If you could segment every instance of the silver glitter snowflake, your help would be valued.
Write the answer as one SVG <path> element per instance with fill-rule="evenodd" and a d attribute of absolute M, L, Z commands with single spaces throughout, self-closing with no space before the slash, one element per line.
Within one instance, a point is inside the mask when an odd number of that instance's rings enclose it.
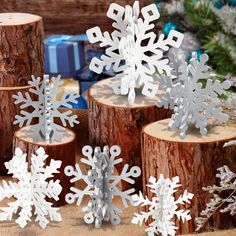
<path fill-rule="evenodd" d="M 132 204 L 132 198 L 131 194 L 136 190 L 133 188 L 122 192 L 122 191 L 118 189 L 117 185 L 120 181 L 124 181 L 134 185 L 135 181 L 131 178 L 137 178 L 141 173 L 140 167 L 133 166 L 128 172 L 128 164 L 125 165 L 120 175 L 117 176 L 113 175 L 115 165 L 119 164 L 123 161 L 122 158 L 115 159 L 119 156 L 121 151 L 119 146 L 112 146 L 110 149 L 106 146 L 104 147 L 102 153 L 99 147 L 94 148 L 94 154 L 91 146 L 85 146 L 82 150 L 83 155 L 87 157 L 87 159 L 83 158 L 80 161 L 91 167 L 88 173 L 84 175 L 81 170 L 79 164 L 76 164 L 75 169 L 71 166 L 67 166 L 64 173 L 68 176 L 75 176 L 71 180 L 72 183 L 82 180 L 88 185 L 82 190 L 72 187 L 71 188 L 72 193 L 66 194 L 66 201 L 70 204 L 74 203 L 77 198 L 77 205 L 80 205 L 85 195 L 92 197 L 88 204 L 83 210 L 86 213 L 84 217 L 85 222 L 89 224 L 95 223 L 95 228 L 100 228 L 102 224 L 102 221 L 109 221 L 113 224 L 119 224 L 121 220 L 119 214 L 122 210 L 113 204 L 113 198 L 118 195 L 122 200 L 124 207 L 127 207 L 129 202 Z"/>
<path fill-rule="evenodd" d="M 150 177 L 149 182 L 151 183 L 148 186 L 151 192 L 157 195 L 150 200 L 146 197 L 143 197 L 142 192 L 138 195 L 133 195 L 134 205 L 136 206 L 140 205 L 143 207 L 148 207 L 148 212 L 142 212 L 139 214 L 135 213 L 135 215 L 132 220 L 133 224 L 141 224 L 151 218 L 153 219 L 153 221 L 146 230 L 149 236 L 159 235 L 159 233 L 164 236 L 171 235 L 175 235 L 177 228 L 173 220 L 174 216 L 177 216 L 178 220 L 187 221 L 191 219 L 189 212 L 189 210 L 184 211 L 184 209 L 178 210 L 178 205 L 183 205 L 190 202 L 189 200 L 193 198 L 193 194 L 189 193 L 185 190 L 183 194 L 176 200 L 173 196 L 179 186 L 181 186 L 179 183 L 179 177 L 175 177 L 171 179 L 167 178 L 166 180 L 161 174 L 160 177 L 157 181 L 155 177 Z"/>
<path fill-rule="evenodd" d="M 140 12 L 139 2 L 135 0 L 133 7 L 129 6 L 123 7 L 115 3 L 111 4 L 107 13 L 107 16 L 115 22 L 111 25 L 116 29 L 110 34 L 106 31 L 103 35 L 99 27 L 95 27 L 87 31 L 87 35 L 91 43 L 95 43 L 100 42 L 100 47 L 106 47 L 105 55 L 104 55 L 99 59 L 94 57 L 89 68 L 96 73 L 102 73 L 104 68 L 109 69 L 112 67 L 115 72 L 120 73 L 116 76 L 117 81 L 111 84 L 111 85 L 115 94 L 128 95 L 128 102 L 131 106 L 135 100 L 135 88 L 141 88 L 144 96 L 155 97 L 157 90 L 157 86 L 153 82 L 153 75 L 157 69 L 160 74 L 164 73 L 170 74 L 170 68 L 168 64 L 168 59 L 163 59 L 163 52 L 168 51 L 170 46 L 175 47 L 179 47 L 183 39 L 183 34 L 182 34 L 172 29 L 166 39 L 162 33 L 157 40 L 157 35 L 151 31 L 155 26 L 152 22 L 158 19 L 160 15 L 156 5 L 154 4 L 149 5 L 141 9 L 142 17 L 139 18 Z"/>
<path fill-rule="evenodd" d="M 173 82 L 171 78 L 159 79 L 161 87 L 165 89 L 165 95 L 157 102 L 157 106 L 174 109 L 171 122 L 169 124 L 169 129 L 174 130 L 179 129 L 181 138 L 185 137 L 189 124 L 194 124 L 196 128 L 199 128 L 202 135 L 206 135 L 207 131 L 206 127 L 208 123 L 208 118 L 213 118 L 225 122 L 228 120 L 228 115 L 222 113 L 221 109 L 214 106 L 210 101 L 218 99 L 218 96 L 226 93 L 225 89 L 230 88 L 231 84 L 230 82 L 226 80 L 222 83 L 217 80 L 213 81 L 210 77 L 209 67 L 206 64 L 208 57 L 205 53 L 200 56 L 200 61 L 197 60 L 195 52 L 188 66 L 184 60 L 180 66 L 178 72 L 180 72 L 177 82 Z"/>
<path fill-rule="evenodd" d="M 208 192 L 213 195 L 212 196 L 210 200 L 206 205 L 205 209 L 201 211 L 200 216 L 195 219 L 196 223 L 196 231 L 198 231 L 205 226 L 205 225 L 212 216 L 218 211 L 222 213 L 229 213 L 233 216 L 236 215 L 236 173 L 232 172 L 229 168 L 228 166 L 223 166 L 217 169 L 218 173 L 217 172 L 216 177 L 220 179 L 219 184 L 218 186 L 214 184 L 215 185 L 204 187 L 203 186 L 203 190 Z"/>
<path fill-rule="evenodd" d="M 36 215 L 35 221 L 44 229 L 50 221 L 46 217 L 49 216 L 51 221 L 61 221 L 61 215 L 57 212 L 58 208 L 52 207 L 52 203 L 46 201 L 46 197 L 51 198 L 57 201 L 58 197 L 62 190 L 59 180 L 53 181 L 52 178 L 54 173 L 59 173 L 57 169 L 61 167 L 61 161 L 56 161 L 52 159 L 47 167 L 44 162 L 48 156 L 42 147 L 36 150 L 36 155 L 32 154 L 30 169 L 28 163 L 26 160 L 28 154 L 24 154 L 20 148 L 16 148 L 14 157 L 10 161 L 5 163 L 5 165 L 8 170 L 8 174 L 12 174 L 14 178 L 18 180 L 18 182 L 8 181 L 10 182 L 3 181 L 3 183 L 0 187 L 0 199 L 15 197 L 16 201 L 8 203 L 8 207 L 0 207 L 0 221 L 11 220 L 14 214 L 18 214 L 20 216 L 16 219 L 16 223 L 20 225 L 21 229 L 27 225 L 27 221 L 31 221 L 31 216 Z M 50 177 L 51 181 L 47 182 Z"/>
<path fill-rule="evenodd" d="M 44 75 L 43 81 L 39 78 L 32 77 L 32 81 L 29 81 L 29 85 L 33 87 L 28 90 L 32 94 L 32 98 L 28 92 L 24 95 L 20 92 L 16 95 L 12 95 L 15 100 L 15 104 L 21 104 L 20 107 L 22 109 L 20 115 L 16 115 L 15 118 L 14 124 L 19 124 L 19 128 L 24 125 L 29 126 L 32 122 L 34 118 L 38 118 L 38 123 L 30 126 L 30 132 L 34 140 L 39 140 L 44 139 L 48 142 L 55 140 L 60 140 L 63 135 L 63 130 L 61 126 L 55 123 L 55 118 L 59 118 L 64 127 L 68 124 L 73 127 L 74 125 L 79 123 L 76 115 L 71 115 L 72 111 L 69 110 L 62 112 L 58 109 L 61 107 L 72 108 L 71 103 L 78 103 L 76 99 L 80 96 L 77 94 L 70 94 L 64 93 L 64 89 L 60 87 L 63 83 L 60 76 L 56 77 L 52 77 L 51 82 L 48 75 Z M 30 107 L 34 109 L 32 112 L 28 112 L 23 109 Z M 58 96 L 62 94 L 61 99 L 58 99 Z M 37 100 L 33 99 L 37 96 Z"/>
<path fill-rule="evenodd" d="M 211 10 L 212 10 L 219 20 L 219 22 L 226 33 L 230 34 L 230 33 L 236 36 L 236 11 L 235 7 L 230 6 L 228 5 L 224 5 L 223 7 L 219 9 L 214 7 L 215 6 L 211 6 Z"/>

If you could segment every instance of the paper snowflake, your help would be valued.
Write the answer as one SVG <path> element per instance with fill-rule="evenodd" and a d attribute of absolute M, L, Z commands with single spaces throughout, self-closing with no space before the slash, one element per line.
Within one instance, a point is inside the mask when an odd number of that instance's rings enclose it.
<path fill-rule="evenodd" d="M 63 130 L 61 126 L 55 123 L 54 119 L 58 117 L 64 126 L 68 124 L 73 127 L 74 125 L 80 123 L 76 120 L 77 116 L 75 115 L 71 115 L 72 111 L 70 110 L 63 112 L 59 111 L 59 107 L 72 108 L 71 103 L 78 103 L 76 99 L 80 96 L 77 94 L 70 94 L 64 93 L 64 89 L 60 87 L 63 83 L 60 76 L 56 77 L 52 77 L 51 82 L 49 80 L 49 75 L 44 75 L 43 81 L 39 78 L 32 77 L 32 81 L 29 81 L 29 85 L 33 87 L 28 90 L 32 94 L 32 98 L 29 93 L 25 93 L 25 97 L 20 91 L 17 95 L 12 95 L 15 100 L 15 104 L 21 104 L 20 106 L 21 110 L 20 115 L 16 115 L 15 118 L 14 124 L 19 124 L 19 128 L 24 125 L 29 126 L 32 122 L 34 118 L 38 118 L 38 123 L 34 125 L 30 126 L 30 132 L 34 140 L 38 140 L 45 139 L 47 142 L 55 140 L 59 141 L 63 135 Z M 28 112 L 22 109 L 28 108 L 29 107 L 35 109 L 31 112 Z M 58 99 L 58 96 L 62 94 L 61 99 Z M 37 100 L 33 99 L 37 96 Z"/>
<path fill-rule="evenodd" d="M 155 177 L 150 177 L 149 182 L 151 183 L 147 186 L 151 189 L 149 190 L 157 196 L 153 197 L 150 201 L 147 197 L 143 197 L 142 193 L 140 191 L 139 195 L 133 195 L 134 205 L 137 206 L 139 205 L 148 207 L 149 212 L 141 212 L 141 214 L 136 213 L 132 220 L 133 224 L 141 224 L 151 218 L 153 219 L 153 221 L 146 230 L 149 236 L 153 236 L 156 234 L 158 235 L 159 233 L 164 236 L 171 235 L 175 235 L 176 230 L 177 228 L 172 220 L 175 215 L 178 219 L 183 221 L 187 221 L 191 219 L 191 217 L 188 210 L 184 211 L 183 209 L 178 210 L 178 205 L 183 205 L 190 202 L 189 200 L 193 198 L 193 194 L 189 193 L 185 190 L 183 194 L 176 201 L 173 195 L 177 190 L 178 187 L 182 185 L 179 184 L 179 177 L 175 177 L 171 179 L 167 178 L 166 180 L 161 174 L 160 177 L 157 181 Z"/>
<path fill-rule="evenodd" d="M 168 59 L 163 59 L 163 52 L 168 51 L 170 46 L 179 47 L 183 39 L 183 35 L 175 30 L 171 30 L 167 38 L 162 33 L 157 41 L 157 35 L 151 31 L 155 26 L 152 22 L 158 19 L 160 15 L 156 5 L 152 4 L 142 8 L 141 10 L 142 18 L 139 18 L 140 13 L 139 2 L 135 0 L 133 7 L 129 6 L 123 7 L 115 3 L 111 4 L 107 13 L 107 16 L 115 22 L 111 25 L 116 29 L 110 34 L 108 32 L 102 33 L 99 27 L 95 27 L 87 31 L 87 35 L 91 44 L 99 42 L 101 47 L 106 47 L 105 55 L 104 55 L 99 59 L 94 57 L 90 65 L 90 70 L 100 74 L 105 67 L 108 71 L 112 67 L 115 72 L 119 73 L 116 77 L 118 80 L 111 85 L 115 94 L 128 95 L 128 101 L 131 106 L 135 100 L 135 88 L 141 88 L 144 96 L 155 97 L 157 90 L 157 86 L 153 82 L 153 75 L 157 69 L 160 74 L 164 72 L 170 75 L 170 68 L 168 64 Z"/>
<path fill-rule="evenodd" d="M 86 175 L 82 174 L 80 167 L 77 163 L 75 169 L 71 166 L 65 167 L 65 174 L 68 176 L 75 176 L 71 180 L 72 183 L 82 180 L 88 185 L 82 190 L 72 187 L 71 188 L 72 193 L 66 194 L 66 201 L 70 204 L 74 203 L 77 198 L 77 205 L 80 205 L 85 195 L 89 195 L 91 199 L 88 204 L 83 210 L 86 213 L 84 217 L 85 222 L 89 224 L 95 223 L 95 228 L 100 228 L 102 224 L 102 221 L 111 221 L 112 224 L 119 224 L 121 220 L 119 214 L 123 211 L 113 204 L 113 199 L 115 196 L 119 196 L 123 203 L 124 207 L 127 207 L 129 202 L 132 204 L 132 198 L 131 194 L 135 191 L 134 187 L 123 192 L 118 189 L 117 185 L 120 181 L 124 181 L 134 185 L 135 181 L 131 178 L 137 178 L 141 173 L 140 167 L 133 166 L 128 172 L 128 164 L 125 165 L 120 175 L 117 176 L 113 175 L 115 165 L 116 165 L 122 162 L 122 158 L 115 159 L 119 155 L 121 151 L 119 146 L 112 146 L 110 149 L 106 146 L 104 147 L 102 153 L 99 147 L 94 148 L 94 154 L 91 146 L 85 146 L 82 150 L 83 155 L 87 157 L 87 159 L 83 158 L 80 160 L 91 168 Z"/>
<path fill-rule="evenodd" d="M 45 197 L 51 198 L 57 201 L 58 197 L 62 190 L 59 180 L 55 181 L 51 179 L 54 173 L 59 173 L 57 169 L 61 167 L 61 161 L 56 161 L 51 159 L 49 166 L 45 166 L 45 161 L 47 157 L 43 148 L 38 148 L 35 155 L 33 154 L 30 160 L 30 172 L 28 163 L 26 160 L 28 154 L 24 154 L 20 148 L 16 148 L 14 157 L 10 161 L 5 163 L 5 165 L 8 170 L 8 174 L 12 174 L 19 182 L 15 182 L 9 181 L 10 182 L 3 181 L 3 183 L 0 187 L 0 200 L 13 197 L 17 199 L 16 201 L 8 203 L 8 207 L 1 207 L 0 217 L 0 221 L 11 220 L 14 214 L 18 214 L 20 216 L 16 219 L 16 223 L 20 225 L 21 229 L 27 225 L 27 221 L 31 221 L 31 216 L 36 215 L 35 221 L 44 229 L 50 221 L 46 217 L 49 216 L 51 221 L 61 221 L 61 215 L 57 212 L 58 208 L 52 207 L 52 203 L 46 201 Z M 50 178 L 49 182 L 46 181 Z"/>
<path fill-rule="evenodd" d="M 157 106 L 174 109 L 171 122 L 169 124 L 169 129 L 174 130 L 179 129 L 181 138 L 184 138 L 189 124 L 194 124 L 196 128 L 199 128 L 202 135 L 207 133 L 206 127 L 208 123 L 208 119 L 213 118 L 225 122 L 228 120 L 228 115 L 222 113 L 221 109 L 214 106 L 210 101 L 218 99 L 218 95 L 225 94 L 225 90 L 231 87 L 231 83 L 227 80 L 222 83 L 217 80 L 213 81 L 210 77 L 209 67 L 206 64 L 208 57 L 205 53 L 200 56 L 200 61 L 197 60 L 195 52 L 188 66 L 186 62 L 182 62 L 178 71 L 181 73 L 176 83 L 169 78 L 165 80 L 160 79 L 161 87 L 165 88 L 166 92 L 164 96 L 157 102 Z"/>

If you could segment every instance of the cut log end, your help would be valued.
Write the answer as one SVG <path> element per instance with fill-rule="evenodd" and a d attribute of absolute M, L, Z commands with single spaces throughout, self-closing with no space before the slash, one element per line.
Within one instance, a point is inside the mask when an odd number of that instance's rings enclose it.
<path fill-rule="evenodd" d="M 0 27 L 3 26 L 13 26 L 29 24 L 37 22 L 42 20 L 42 16 L 41 18 L 40 16 L 27 13 L 0 13 Z"/>

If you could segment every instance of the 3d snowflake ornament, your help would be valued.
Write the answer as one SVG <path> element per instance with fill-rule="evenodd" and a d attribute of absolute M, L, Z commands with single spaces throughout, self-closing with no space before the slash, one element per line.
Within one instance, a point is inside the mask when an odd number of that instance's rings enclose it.
<path fill-rule="evenodd" d="M 20 115 L 15 115 L 15 120 L 13 124 L 19 124 L 19 127 L 22 127 L 25 123 L 28 127 L 34 118 L 38 118 L 38 123 L 34 125 L 30 126 L 30 132 L 34 140 L 38 140 L 45 139 L 46 143 L 54 140 L 58 141 L 62 139 L 63 134 L 63 130 L 61 126 L 56 124 L 54 120 L 55 118 L 59 118 L 64 127 L 68 124 L 73 127 L 74 125 L 79 123 L 76 115 L 71 115 L 72 111 L 69 110 L 62 112 L 58 109 L 61 107 L 72 108 L 71 103 L 77 104 L 78 102 L 76 99 L 80 96 L 77 94 L 70 94 L 64 93 L 64 89 L 60 87 L 63 83 L 60 76 L 52 77 L 51 82 L 48 75 L 44 75 L 43 81 L 39 78 L 32 77 L 32 81 L 29 81 L 29 84 L 34 88 L 30 88 L 29 91 L 33 96 L 37 96 L 37 100 L 32 99 L 29 93 L 25 93 L 25 97 L 20 91 L 17 95 L 12 95 L 15 100 L 15 104 L 21 104 L 20 106 L 21 110 Z M 27 107 L 31 107 L 34 109 L 32 112 L 28 112 L 22 109 L 29 108 Z M 57 97 L 61 94 L 63 94 L 61 99 L 58 100 Z"/>
<path fill-rule="evenodd" d="M 191 219 L 191 217 L 188 210 L 178 210 L 178 204 L 183 205 L 186 203 L 190 203 L 190 199 L 193 199 L 193 194 L 189 193 L 185 190 L 183 194 L 176 201 L 173 195 L 177 190 L 178 187 L 182 185 L 179 184 L 179 177 L 175 177 L 171 179 L 167 178 L 166 180 L 161 174 L 160 177 L 157 181 L 155 177 L 150 177 L 149 182 L 151 183 L 148 186 L 153 193 L 157 196 L 149 200 L 146 196 L 145 199 L 140 191 L 140 195 L 133 195 L 134 205 L 136 206 L 141 205 L 142 207 L 146 206 L 150 210 L 147 212 L 141 212 L 141 214 L 136 213 L 132 220 L 133 224 L 141 224 L 146 221 L 151 217 L 153 221 L 146 230 L 149 236 L 159 235 L 159 233 L 164 236 L 171 235 L 171 236 L 175 235 L 177 227 L 176 227 L 174 222 L 172 221 L 175 215 L 180 221 L 180 218 L 183 222 Z"/>
<path fill-rule="evenodd" d="M 194 124 L 196 128 L 199 128 L 202 135 L 206 135 L 207 131 L 206 127 L 209 119 L 213 118 L 225 122 L 228 120 L 228 115 L 222 113 L 221 109 L 214 107 L 211 101 L 218 99 L 218 95 L 226 94 L 225 88 L 226 89 L 230 88 L 231 82 L 226 80 L 222 83 L 217 80 L 210 79 L 210 75 L 209 68 L 206 64 L 208 57 L 205 53 L 200 56 L 200 61 L 197 60 L 196 53 L 194 53 L 189 65 L 184 60 L 181 64 L 178 70 L 180 74 L 175 84 L 169 77 L 164 80 L 160 79 L 160 87 L 164 88 L 166 92 L 164 96 L 157 102 L 157 106 L 174 109 L 171 122 L 169 124 L 169 129 L 174 130 L 179 129 L 181 138 L 185 137 L 189 124 Z"/>
<path fill-rule="evenodd" d="M 11 220 L 14 214 L 18 214 L 20 216 L 16 219 L 16 223 L 20 225 L 21 229 L 27 225 L 27 221 L 31 221 L 31 218 L 34 214 L 36 217 L 35 221 L 44 229 L 50 221 L 46 217 L 49 216 L 51 221 L 61 221 L 61 215 L 57 212 L 58 208 L 52 207 L 52 203 L 46 201 L 45 197 L 51 198 L 57 201 L 58 197 L 62 190 L 59 180 L 53 181 L 52 178 L 54 173 L 59 173 L 57 169 L 59 169 L 61 165 L 61 161 L 56 161 L 51 159 L 49 166 L 45 166 L 45 161 L 47 157 L 43 148 L 39 148 L 36 152 L 36 155 L 32 154 L 31 161 L 30 172 L 28 169 L 28 163 L 26 160 L 27 154 L 24 154 L 20 148 L 16 148 L 14 157 L 10 161 L 5 163 L 5 165 L 8 170 L 8 174 L 13 174 L 13 178 L 18 179 L 18 182 L 9 181 L 9 183 L 3 180 L 3 184 L 0 187 L 0 199 L 15 197 L 17 200 L 8 204 L 9 206 L 0 208 L 0 221 Z M 51 178 L 48 183 L 46 180 Z"/>
<path fill-rule="evenodd" d="M 73 193 L 66 194 L 66 201 L 70 204 L 74 203 L 77 198 L 77 205 L 80 205 L 85 195 L 92 197 L 88 204 L 83 210 L 86 213 L 84 217 L 85 222 L 89 224 L 95 223 L 95 228 L 100 228 L 102 224 L 102 221 L 111 221 L 112 224 L 119 224 L 121 220 L 118 214 L 123 211 L 113 204 L 113 198 L 118 195 L 122 200 L 124 207 L 127 207 L 129 202 L 133 203 L 131 194 L 136 190 L 133 188 L 123 192 L 117 188 L 117 184 L 122 180 L 131 184 L 136 183 L 132 178 L 138 177 L 141 173 L 140 167 L 133 166 L 128 172 L 128 164 L 125 165 L 120 175 L 115 177 L 113 174 L 115 165 L 116 165 L 122 162 L 122 158 L 115 159 L 119 156 L 121 151 L 119 146 L 113 146 L 109 149 L 106 145 L 103 149 L 103 152 L 98 146 L 94 150 L 94 154 L 91 146 L 85 146 L 82 150 L 83 155 L 87 157 L 87 159 L 83 158 L 80 161 L 91 167 L 87 175 L 83 175 L 79 165 L 76 163 L 75 169 L 71 166 L 67 166 L 64 173 L 68 176 L 75 176 L 70 180 L 73 183 L 82 179 L 87 185 L 84 190 L 80 190 L 74 187 L 70 187 Z"/>
<path fill-rule="evenodd" d="M 156 26 L 152 22 L 158 19 L 160 15 L 156 5 L 154 4 L 149 5 L 141 9 L 142 18 L 139 18 L 140 13 L 139 2 L 135 0 L 133 7 L 129 6 L 123 7 L 115 3 L 111 4 L 107 13 L 107 16 L 115 22 L 111 25 L 116 29 L 110 34 L 108 32 L 102 33 L 99 27 L 95 27 L 87 31 L 87 35 L 91 44 L 99 42 L 101 47 L 106 47 L 105 55 L 100 58 L 93 58 L 89 69 L 99 74 L 103 72 L 104 68 L 108 70 L 112 67 L 115 72 L 119 73 L 116 77 L 118 80 L 111 85 L 115 94 L 128 95 L 128 102 L 131 106 L 135 100 L 135 88 L 142 88 L 142 94 L 146 96 L 153 97 L 156 95 L 157 87 L 153 82 L 153 75 L 157 69 L 160 74 L 164 72 L 169 75 L 171 70 L 168 64 L 168 59 L 163 59 L 163 52 L 168 51 L 170 46 L 174 47 L 178 47 L 181 45 L 184 35 L 172 29 L 166 39 L 162 33 L 157 41 L 156 34 L 150 31 Z"/>

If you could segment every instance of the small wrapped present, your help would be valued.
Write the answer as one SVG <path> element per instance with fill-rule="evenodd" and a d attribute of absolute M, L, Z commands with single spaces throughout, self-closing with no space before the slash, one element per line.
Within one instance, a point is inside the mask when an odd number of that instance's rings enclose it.
<path fill-rule="evenodd" d="M 84 47 L 85 59 L 87 66 L 90 63 L 91 59 L 89 54 L 93 51 L 93 52 L 97 52 L 101 54 L 102 55 L 103 55 L 105 51 L 103 47 L 102 49 L 100 46 L 100 43 L 94 43 L 92 44 L 90 43 L 86 34 L 82 34 L 78 36 L 78 40 L 79 40 L 84 43 Z"/>
<path fill-rule="evenodd" d="M 80 40 L 80 36 L 60 35 L 53 35 L 48 37 L 44 40 L 45 48 L 45 73 L 52 75 L 60 74 L 64 77 L 74 77 L 80 69 L 82 69 L 85 65 L 84 42 Z"/>

